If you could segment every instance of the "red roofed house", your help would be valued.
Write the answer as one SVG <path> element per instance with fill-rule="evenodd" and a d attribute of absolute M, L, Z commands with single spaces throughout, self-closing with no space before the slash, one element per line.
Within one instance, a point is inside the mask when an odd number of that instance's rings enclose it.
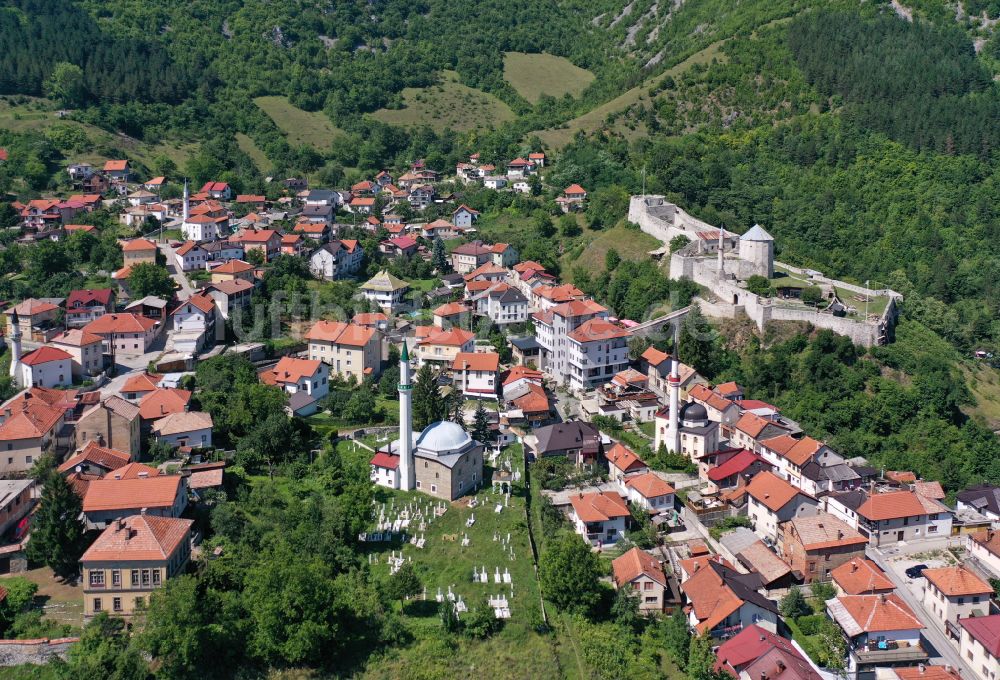
<path fill-rule="evenodd" d="M 431 329 L 425 336 L 418 340 L 415 354 L 420 365 L 428 363 L 444 366 L 451 365 L 459 353 L 473 353 L 475 336 L 472 332 L 458 328 L 453 328 L 446 330 L 441 330 L 435 327 L 430 327 Z"/>
<path fill-rule="evenodd" d="M 758 536 L 774 545 L 778 545 L 782 533 L 780 525 L 797 517 L 814 514 L 818 506 L 816 499 L 801 491 L 770 471 L 764 471 L 756 475 L 747 486 L 748 502 L 748 516 Z"/>
<path fill-rule="evenodd" d="M 347 379 L 352 377 L 360 385 L 367 376 L 378 376 L 381 372 L 382 348 L 382 333 L 375 328 L 355 323 L 322 320 L 315 323 L 305 336 L 308 343 L 309 359 L 325 362 L 332 374 Z"/>
<path fill-rule="evenodd" d="M 626 500 L 617 493 L 600 491 L 585 494 L 581 492 L 570 496 L 571 509 L 570 518 L 576 532 L 594 547 L 615 543 L 623 537 L 629 523 L 630 513 Z"/>
<path fill-rule="evenodd" d="M 124 268 L 128 268 L 133 265 L 140 263 L 156 263 L 157 245 L 148 239 L 138 238 L 126 242 L 122 245 L 124 264 Z"/>
<path fill-rule="evenodd" d="M 45 341 L 47 335 L 55 330 L 60 309 L 57 305 L 33 298 L 28 298 L 6 310 L 7 320 L 7 335 L 11 333 L 13 325 L 16 323 L 25 341 Z"/>
<path fill-rule="evenodd" d="M 657 514 L 671 510 L 674 506 L 674 488 L 651 470 L 640 474 L 619 478 L 619 485 L 623 488 L 628 500 L 652 514 Z"/>
<path fill-rule="evenodd" d="M 465 274 L 471 272 L 486 263 L 492 261 L 492 246 L 485 244 L 480 240 L 475 240 L 470 242 L 462 244 L 453 249 L 450 256 L 452 267 L 456 273 Z"/>
<path fill-rule="evenodd" d="M 615 588 L 631 587 L 639 601 L 639 611 L 644 614 L 661 613 L 664 609 L 667 581 L 662 566 L 655 557 L 637 548 L 633 548 L 611 562 Z"/>
<path fill-rule="evenodd" d="M 399 489 L 399 455 L 390 453 L 385 451 L 377 451 L 371 459 L 370 462 L 371 467 L 370 478 L 374 484 L 393 489 Z"/>
<path fill-rule="evenodd" d="M 69 353 L 59 348 L 48 346 L 43 346 L 21 357 L 19 364 L 21 372 L 20 376 L 16 376 L 18 384 L 24 387 L 67 387 L 72 384 L 73 370 L 72 363 L 74 358 Z"/>
<path fill-rule="evenodd" d="M 89 474 L 96 474 L 101 476 L 119 469 L 131 463 L 132 457 L 129 453 L 101 446 L 96 442 L 91 440 L 80 450 L 60 465 L 57 470 L 64 475 L 74 472 Z"/>
<path fill-rule="evenodd" d="M 831 577 L 839 595 L 875 594 L 892 592 L 895 588 L 895 584 L 887 577 L 884 571 L 868 558 L 857 558 L 846 562 L 831 571 Z"/>
<path fill-rule="evenodd" d="M 617 442 L 604 453 L 609 465 L 609 476 L 612 481 L 621 480 L 627 476 L 641 474 L 649 471 L 648 465 L 635 454 L 631 449 L 619 442 Z"/>
<path fill-rule="evenodd" d="M 348 210 L 353 213 L 366 215 L 371 214 L 375 204 L 376 199 L 371 197 L 357 197 L 352 199 L 348 204 Z"/>
<path fill-rule="evenodd" d="M 56 442 L 61 428 L 65 422 L 66 411 L 49 405 L 37 398 L 29 391 L 22 394 L 20 400 L 10 400 L 0 411 L 0 476 L 7 477 L 11 475 L 27 472 L 38 458 Z"/>
<path fill-rule="evenodd" d="M 973 618 L 966 618 L 959 621 L 960 633 L 960 649 L 962 657 L 974 671 L 978 680 L 991 680 L 1000 676 L 1000 614 Z"/>
<path fill-rule="evenodd" d="M 909 542 L 926 538 L 949 536 L 951 532 L 952 511 L 937 500 L 922 496 L 911 491 L 897 491 L 895 492 L 871 494 L 857 509 L 858 530 L 869 536 L 872 544 L 878 546 L 904 541 Z"/>
<path fill-rule="evenodd" d="M 199 193 L 206 194 L 209 198 L 217 200 L 230 200 L 232 197 L 232 190 L 229 184 L 225 182 L 215 182 L 211 181 L 204 184 Z"/>
<path fill-rule="evenodd" d="M 65 322 L 67 327 L 76 328 L 84 326 L 91 321 L 110 311 L 114 311 L 115 305 L 115 292 L 109 288 L 101 289 L 71 290 L 66 302 Z"/>
<path fill-rule="evenodd" d="M 218 319 L 219 314 L 213 297 L 204 292 L 199 292 L 181 303 L 172 313 L 173 323 L 173 342 L 175 350 L 186 354 L 193 354 L 215 344 Z"/>
<path fill-rule="evenodd" d="M 924 578 L 924 608 L 943 623 L 953 638 L 958 639 L 961 635 L 956 623 L 960 619 L 972 616 L 982 616 L 991 613 L 992 586 L 963 565 L 925 569 L 921 574 Z"/>
<path fill-rule="evenodd" d="M 588 388 L 605 382 L 618 372 L 628 366 L 627 340 L 622 329 L 613 326 L 607 321 L 608 311 L 605 307 L 591 300 L 573 299 L 532 315 L 536 340 L 543 350 L 547 372 L 561 385 L 568 385 L 572 382 L 582 390 L 585 382 Z M 573 340 L 571 335 L 593 319 L 601 322 L 596 325 L 590 325 Z M 605 353 L 604 347 L 610 344 L 615 350 Z M 607 342 L 600 341 L 605 335 L 609 336 Z M 575 343 L 574 350 L 569 349 L 570 343 Z"/>
<path fill-rule="evenodd" d="M 102 528 L 118 519 L 142 514 L 160 517 L 180 517 L 188 504 L 186 477 L 179 475 L 154 475 L 141 471 L 135 476 L 116 478 L 114 473 L 89 484 L 83 502 L 83 510 L 89 528 Z"/>
<path fill-rule="evenodd" d="M 816 581 L 830 581 L 832 570 L 847 562 L 864 558 L 867 539 L 843 521 L 828 513 L 819 513 L 815 515 L 796 517 L 782 524 L 781 555 L 794 571 L 798 572 L 805 583 Z"/>
<path fill-rule="evenodd" d="M 823 676 L 816 670 L 809 659 L 801 653 L 791 640 L 779 636 L 753 623 L 722 644 L 716 650 L 716 663 L 715 670 L 723 670 L 736 678 L 748 680 L 823 680 Z"/>
<path fill-rule="evenodd" d="M 281 236 L 277 231 L 269 229 L 259 229 L 247 228 L 228 239 L 232 242 L 241 244 L 247 253 L 253 250 L 259 251 L 263 256 L 263 262 L 269 262 L 280 254 L 280 246 Z"/>
<path fill-rule="evenodd" d="M 585 189 L 578 184 L 573 184 L 565 189 L 562 196 L 558 197 L 556 201 L 565 213 L 573 210 L 580 210 L 587 198 L 587 193 Z"/>
<path fill-rule="evenodd" d="M 602 318 L 594 318 L 586 321 L 568 334 L 568 384 L 571 389 L 583 392 L 603 384 L 609 377 L 629 367 L 628 341 L 630 337 L 629 331 Z"/>
<path fill-rule="evenodd" d="M 850 677 L 874 677 L 875 669 L 887 666 L 910 666 L 928 661 L 928 653 L 923 649 L 921 632 L 925 627 L 923 623 L 896 593 L 867 595 L 841 595 L 826 602 L 827 613 L 842 629 L 847 640 L 848 654 L 846 670 Z"/>
<path fill-rule="evenodd" d="M 417 241 L 413 237 L 407 236 L 399 236 L 382 241 L 379 245 L 379 251 L 390 257 L 409 257 L 415 255 L 418 249 Z"/>
<path fill-rule="evenodd" d="M 253 283 L 255 279 L 253 265 L 245 261 L 237 259 L 231 259 L 211 269 L 212 284 L 227 281 L 241 280 Z"/>
<path fill-rule="evenodd" d="M 147 422 L 156 420 L 172 413 L 187 412 L 192 395 L 190 391 L 171 388 L 158 388 L 142 396 L 138 404 L 142 420 Z"/>
<path fill-rule="evenodd" d="M 175 250 L 175 257 L 177 268 L 185 272 L 197 270 L 203 270 L 210 259 L 209 254 L 194 241 L 187 241 Z"/>
<path fill-rule="evenodd" d="M 193 520 L 145 515 L 135 515 L 109 524 L 81 558 L 84 596 L 84 618 L 88 619 L 101 613 L 128 618 L 137 610 L 145 610 L 152 591 L 163 585 L 166 580 L 184 572 L 191 553 L 191 530 Z"/>
<path fill-rule="evenodd" d="M 772 470 L 771 466 L 759 455 L 745 449 L 717 453 L 715 457 L 716 465 L 705 470 L 704 474 L 699 474 L 703 479 L 707 479 L 714 490 L 723 491 L 729 490 L 748 483 L 758 473 L 765 470 Z"/>
<path fill-rule="evenodd" d="M 452 361 L 451 370 L 455 388 L 461 390 L 465 397 L 494 399 L 498 399 L 499 373 L 500 356 L 495 352 L 459 352 Z"/>
<path fill-rule="evenodd" d="M 803 469 L 812 462 L 822 467 L 838 465 L 844 462 L 844 458 L 824 443 L 808 436 L 783 434 L 778 436 L 760 440 L 760 454 L 770 463 L 774 465 L 779 475 L 789 480 L 792 484 L 801 488 L 806 486 L 803 476 Z"/>
<path fill-rule="evenodd" d="M 727 429 L 736 423 L 740 415 L 740 409 L 737 403 L 721 396 L 714 390 L 705 385 L 693 385 L 688 392 L 689 399 L 698 403 L 705 407 L 710 420 L 719 423 Z"/>
<path fill-rule="evenodd" d="M 739 573 L 723 561 L 710 558 L 700 558 L 682 563 L 682 570 L 689 575 L 681 584 L 681 589 L 690 604 L 685 609 L 688 613 L 688 621 L 697 634 L 706 634 L 717 638 L 728 637 L 752 624 L 756 624 L 775 633 L 778 625 L 778 608 L 776 603 L 758 592 L 762 584 L 760 575 Z"/>
<path fill-rule="evenodd" d="M 113 183 L 123 183 L 129 180 L 131 173 L 131 169 L 128 160 L 107 160 L 103 167 L 102 173 L 106 177 Z"/>
<path fill-rule="evenodd" d="M 280 359 L 276 365 L 259 373 L 261 381 L 266 384 L 279 386 L 286 392 L 291 395 L 302 393 L 309 395 L 313 400 L 318 402 L 329 394 L 329 366 L 320 360 L 306 359 L 301 359 L 285 356 Z"/>

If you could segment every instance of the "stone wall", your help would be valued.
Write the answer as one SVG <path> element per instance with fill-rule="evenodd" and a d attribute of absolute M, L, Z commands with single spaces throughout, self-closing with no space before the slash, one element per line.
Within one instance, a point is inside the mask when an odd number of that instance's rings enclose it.
<path fill-rule="evenodd" d="M 0 667 L 13 666 L 24 664 L 44 665 L 53 657 L 65 658 L 68 649 L 80 639 L 75 638 L 48 639 L 48 638 L 25 640 L 0 640 Z"/>

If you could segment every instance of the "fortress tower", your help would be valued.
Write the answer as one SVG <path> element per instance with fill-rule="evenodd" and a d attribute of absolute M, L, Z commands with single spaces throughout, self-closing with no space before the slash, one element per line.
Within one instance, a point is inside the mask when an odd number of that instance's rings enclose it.
<path fill-rule="evenodd" d="M 769 279 L 773 278 L 774 270 L 774 238 L 757 223 L 752 228 L 740 237 L 739 246 L 739 258 L 750 263 L 750 275 L 759 275 Z"/>

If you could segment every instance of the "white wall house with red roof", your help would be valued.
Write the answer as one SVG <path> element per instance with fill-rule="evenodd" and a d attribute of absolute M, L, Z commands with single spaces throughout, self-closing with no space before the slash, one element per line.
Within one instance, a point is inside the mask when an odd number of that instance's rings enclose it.
<path fill-rule="evenodd" d="M 73 370 L 73 357 L 68 352 L 54 347 L 44 346 L 23 356 L 20 361 L 21 375 L 19 379 L 19 384 L 24 387 L 67 387 L 72 384 Z"/>
<path fill-rule="evenodd" d="M 455 387 L 461 390 L 466 397 L 474 398 L 497 399 L 498 395 L 497 389 L 499 382 L 499 355 L 494 352 L 459 352 L 452 363 L 451 369 Z"/>
<path fill-rule="evenodd" d="M 609 381 L 617 373 L 628 368 L 629 364 L 628 340 L 630 335 L 627 330 L 605 319 L 595 318 L 586 322 L 567 335 L 568 365 L 568 381 L 571 389 L 583 392 Z"/>

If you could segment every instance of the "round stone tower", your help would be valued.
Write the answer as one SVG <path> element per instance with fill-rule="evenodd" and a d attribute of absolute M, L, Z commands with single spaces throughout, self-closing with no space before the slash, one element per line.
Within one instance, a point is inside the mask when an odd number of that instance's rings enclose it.
<path fill-rule="evenodd" d="M 751 275 L 755 274 L 771 279 L 774 273 L 774 238 L 757 223 L 752 228 L 740 237 L 739 248 L 739 255 L 740 259 L 750 263 Z"/>

